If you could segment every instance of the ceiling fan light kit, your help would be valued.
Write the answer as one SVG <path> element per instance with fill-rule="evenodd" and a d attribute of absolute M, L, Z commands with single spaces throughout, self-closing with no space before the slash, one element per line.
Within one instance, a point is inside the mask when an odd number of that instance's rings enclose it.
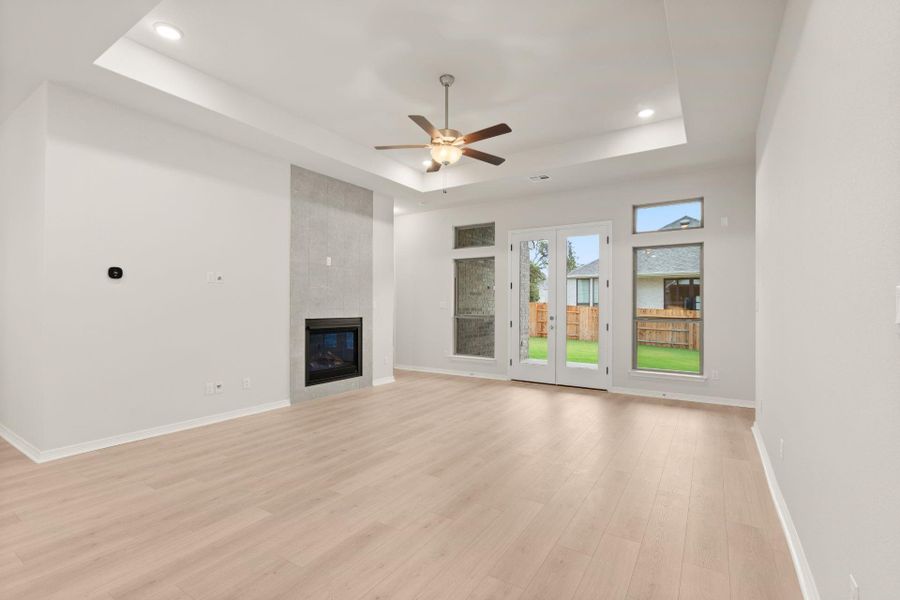
<path fill-rule="evenodd" d="M 415 148 L 429 149 L 432 159 L 425 172 L 436 172 L 443 166 L 447 166 L 455 163 L 465 156 L 495 165 L 501 165 L 506 159 L 467 147 L 472 143 L 511 132 L 511 128 L 505 123 L 498 124 L 469 134 L 461 135 L 459 131 L 449 128 L 449 89 L 455 80 L 454 75 L 444 74 L 438 79 L 444 88 L 445 112 L 444 129 L 437 129 L 426 117 L 419 115 L 409 115 L 410 119 L 422 128 L 431 137 L 431 143 L 423 144 L 376 146 L 376 150 L 404 149 Z"/>

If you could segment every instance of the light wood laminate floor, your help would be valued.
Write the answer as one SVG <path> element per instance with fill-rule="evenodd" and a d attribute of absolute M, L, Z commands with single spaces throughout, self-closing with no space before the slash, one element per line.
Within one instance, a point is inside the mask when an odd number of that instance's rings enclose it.
<path fill-rule="evenodd" d="M 653 400 L 576 389 L 399 372 L 396 383 L 36 466 L 0 440 L 0 599 L 182 600 L 233 599 L 453 599 L 467 600 L 669 599 L 801 599 L 786 543 L 770 498 L 750 430 L 752 410 Z"/>

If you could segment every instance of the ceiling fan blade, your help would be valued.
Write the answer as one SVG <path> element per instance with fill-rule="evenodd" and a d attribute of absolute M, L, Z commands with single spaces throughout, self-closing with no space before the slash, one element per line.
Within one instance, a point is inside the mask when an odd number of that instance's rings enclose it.
<path fill-rule="evenodd" d="M 442 137 L 437 128 L 425 117 L 420 115 L 409 115 L 409 118 L 423 129 L 433 139 Z"/>
<path fill-rule="evenodd" d="M 502 123 L 462 136 L 463 143 L 468 144 L 505 134 L 511 132 L 511 128 L 505 123 Z"/>
<path fill-rule="evenodd" d="M 466 147 L 462 149 L 462 154 L 471 158 L 483 161 L 495 165 L 501 165 L 505 160 L 505 158 L 500 157 L 471 148 Z"/>
<path fill-rule="evenodd" d="M 373 147 L 377 150 L 405 149 L 420 149 L 427 148 L 430 146 L 427 144 L 410 144 L 406 145 L 395 145 L 377 146 Z"/>
<path fill-rule="evenodd" d="M 441 163 L 435 162 L 437 161 L 432 160 L 431 164 L 426 170 L 426 172 L 435 172 L 439 171 L 441 167 Z"/>

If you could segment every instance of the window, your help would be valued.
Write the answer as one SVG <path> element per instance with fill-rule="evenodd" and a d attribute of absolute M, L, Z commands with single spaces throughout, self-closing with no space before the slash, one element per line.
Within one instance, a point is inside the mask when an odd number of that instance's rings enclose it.
<path fill-rule="evenodd" d="M 454 354 L 458 355 L 490 358 L 494 358 L 494 322 L 495 294 L 494 290 L 495 266 L 493 257 L 481 257 L 483 258 L 455 259 L 454 322 Z"/>
<path fill-rule="evenodd" d="M 633 233 L 641 233 L 668 231 L 699 228 L 703 227 L 703 198 L 684 200 L 634 206 L 633 213 L 634 226 Z"/>
<path fill-rule="evenodd" d="M 679 308 L 697 310 L 700 308 L 700 282 L 699 278 L 693 278 L 689 279 L 664 279 L 665 299 L 665 309 Z"/>
<path fill-rule="evenodd" d="M 495 227 L 494 223 L 481 224 L 460 226 L 454 227 L 454 249 L 458 249 L 476 247 L 485 247 L 494 246 L 495 242 Z"/>
<path fill-rule="evenodd" d="M 592 303 L 595 307 L 599 305 L 599 279 L 592 279 Z"/>
<path fill-rule="evenodd" d="M 634 295 L 633 368 L 639 370 L 699 374 L 703 373 L 703 317 L 702 284 L 703 244 L 677 245 L 634 248 Z"/>
<path fill-rule="evenodd" d="M 576 279 L 577 290 L 576 291 L 576 301 L 577 305 L 589 305 L 591 297 L 591 280 L 586 278 L 581 279 Z"/>

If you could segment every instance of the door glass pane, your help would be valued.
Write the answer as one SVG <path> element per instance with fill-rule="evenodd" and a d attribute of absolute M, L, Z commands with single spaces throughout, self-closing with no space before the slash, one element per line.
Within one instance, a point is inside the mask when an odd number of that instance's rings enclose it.
<path fill-rule="evenodd" d="M 519 243 L 519 330 L 520 334 L 519 347 L 519 360 L 547 363 L 549 318 L 548 305 L 550 247 L 549 240 L 530 240 Z"/>
<path fill-rule="evenodd" d="M 571 236 L 566 239 L 566 321 L 565 325 L 566 343 L 566 361 L 568 366 L 598 367 L 599 351 L 599 309 L 597 300 L 600 295 L 591 292 L 599 289 L 600 259 L 600 234 Z"/>

